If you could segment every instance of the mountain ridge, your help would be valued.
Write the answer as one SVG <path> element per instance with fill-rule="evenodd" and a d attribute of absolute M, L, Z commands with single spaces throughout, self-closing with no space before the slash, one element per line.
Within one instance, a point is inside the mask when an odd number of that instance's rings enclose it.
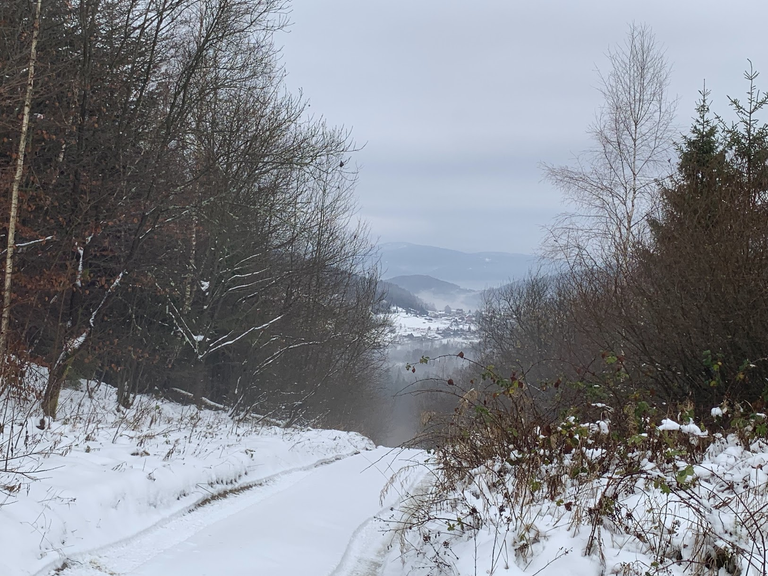
<path fill-rule="evenodd" d="M 379 245 L 379 259 L 383 276 L 388 278 L 421 275 L 456 284 L 463 288 L 480 290 L 499 285 L 522 278 L 538 263 L 539 259 L 533 255 L 495 251 L 489 251 L 469 253 L 451 249 L 405 242 L 387 242 Z"/>

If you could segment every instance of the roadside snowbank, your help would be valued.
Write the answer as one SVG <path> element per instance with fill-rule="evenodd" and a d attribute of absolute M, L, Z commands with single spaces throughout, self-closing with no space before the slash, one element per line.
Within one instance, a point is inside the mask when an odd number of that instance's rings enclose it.
<path fill-rule="evenodd" d="M 545 478 L 567 467 L 553 468 L 543 462 L 538 470 L 532 470 L 525 485 L 513 483 L 514 467 L 505 462 L 490 462 L 469 472 L 453 493 L 434 491 L 421 496 L 404 509 L 403 521 L 410 527 L 401 533 L 401 564 L 388 568 L 383 575 L 416 574 L 466 576 L 479 574 L 532 575 L 542 576 L 615 574 L 625 576 L 667 575 L 672 576 L 695 575 L 742 576 L 765 573 L 768 566 L 768 443 L 765 438 L 747 439 L 716 434 L 697 464 L 670 448 L 667 461 L 642 460 L 636 468 L 618 467 L 610 473 L 591 478 L 564 475 L 556 482 L 561 488 L 547 489 Z M 702 437 L 699 427 L 686 429 L 667 419 L 660 434 L 681 434 L 680 439 Z M 565 460 L 578 457 L 576 449 Z"/>
<path fill-rule="evenodd" d="M 259 480 L 279 473 L 354 454 L 374 447 L 371 441 L 355 433 L 321 430 L 292 430 L 236 424 L 222 412 L 202 411 L 193 406 L 182 406 L 145 396 L 138 398 L 130 410 L 116 408 L 114 389 L 104 385 L 90 392 L 63 390 L 58 420 L 42 431 L 32 417 L 12 423 L 4 417 L 2 434 L 12 435 L 15 441 L 9 445 L 8 470 L 0 473 L 0 540 L 4 552 L 0 557 L 0 575 L 32 575 L 57 567 L 62 558 L 99 548 L 136 534 L 173 515 L 185 513 L 207 499 L 241 487 L 258 484 Z"/>

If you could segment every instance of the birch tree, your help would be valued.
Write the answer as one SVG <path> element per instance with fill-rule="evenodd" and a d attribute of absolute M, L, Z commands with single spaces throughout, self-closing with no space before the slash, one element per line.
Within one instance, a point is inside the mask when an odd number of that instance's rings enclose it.
<path fill-rule="evenodd" d="M 16 229 L 18 214 L 19 190 L 24 170 L 24 162 L 27 145 L 27 134 L 29 126 L 35 77 L 35 68 L 37 60 L 37 46 L 39 35 L 42 0 L 36 0 L 28 67 L 28 71 L 19 137 L 18 150 L 16 156 L 16 166 L 10 192 L 10 210 L 8 220 L 8 228 L 4 277 L 2 316 L 0 320 L 0 360 L 3 368 L 0 374 L 5 375 L 5 369 L 10 323 L 10 312 L 12 296 L 13 261 L 16 244 Z"/>
<path fill-rule="evenodd" d="M 657 199 L 657 180 L 665 175 L 672 152 L 672 125 L 677 101 L 669 94 L 670 69 L 661 46 L 648 26 L 631 24 L 625 43 L 609 50 L 607 55 L 610 66 L 609 72 L 599 72 L 600 91 L 605 101 L 589 131 L 596 148 L 578 156 L 575 166 L 545 166 L 546 178 L 562 191 L 573 208 L 573 212 L 563 215 L 551 229 L 549 248 L 556 256 L 564 257 L 570 264 L 608 266 L 617 271 L 626 271 L 632 246 L 646 237 L 648 216 L 653 212 Z"/>

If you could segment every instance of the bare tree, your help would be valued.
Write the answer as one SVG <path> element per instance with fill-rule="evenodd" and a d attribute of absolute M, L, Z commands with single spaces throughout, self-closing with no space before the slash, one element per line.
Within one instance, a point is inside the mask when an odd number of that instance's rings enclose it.
<path fill-rule="evenodd" d="M 648 215 L 652 212 L 658 187 L 655 182 L 663 175 L 672 151 L 672 123 L 677 102 L 668 93 L 670 67 L 649 26 L 631 24 L 625 43 L 607 52 L 611 68 L 607 75 L 599 72 L 600 89 L 605 101 L 589 131 L 597 147 L 579 156 L 574 167 L 546 166 L 546 178 L 566 194 L 576 211 L 561 216 L 551 230 L 549 251 L 565 258 L 571 264 L 589 264 L 608 265 L 620 271 L 626 267 L 631 246 L 646 235 Z"/>
<path fill-rule="evenodd" d="M 282 26 L 282 0 L 244 2 L 239 0 L 171 1 L 145 4 L 84 0 L 78 13 L 81 43 L 74 61 L 79 63 L 75 101 L 74 148 L 70 154 L 72 174 L 70 190 L 61 190 L 68 212 L 58 236 L 66 279 L 62 297 L 50 299 L 61 307 L 55 341 L 47 355 L 51 370 L 42 403 L 46 416 L 55 416 L 59 392 L 77 356 L 81 354 L 129 275 L 140 269 L 144 245 L 171 217 L 176 202 L 195 186 L 197 174 L 185 170 L 189 149 L 185 144 L 193 135 L 199 104 L 213 97 L 220 80 L 211 67 L 228 68 L 232 84 L 244 81 L 238 72 L 271 81 L 263 70 L 240 66 L 247 60 L 243 48 L 259 49 L 256 42 L 270 43 L 270 33 Z M 141 24 L 126 26 L 121 23 L 128 21 Z M 253 36 L 249 45 L 242 39 Z"/>

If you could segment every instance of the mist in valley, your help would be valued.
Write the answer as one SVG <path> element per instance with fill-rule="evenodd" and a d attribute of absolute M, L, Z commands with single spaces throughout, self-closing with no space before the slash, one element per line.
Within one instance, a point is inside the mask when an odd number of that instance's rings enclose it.
<path fill-rule="evenodd" d="M 384 398 L 389 416 L 382 419 L 376 441 L 387 446 L 397 446 L 418 441 L 426 414 L 433 411 L 447 410 L 456 400 L 448 398 L 443 392 L 434 392 L 440 389 L 445 390 L 445 384 L 449 379 L 454 378 L 467 366 L 467 360 L 460 358 L 459 353 L 472 357 L 476 329 L 474 323 L 466 320 L 472 316 L 443 310 L 426 316 L 409 315 L 401 312 L 393 315 L 396 333 L 386 351 L 386 357 L 382 370 L 380 396 Z M 410 330 L 408 326 L 399 322 L 403 320 L 421 322 L 428 326 Z"/>

